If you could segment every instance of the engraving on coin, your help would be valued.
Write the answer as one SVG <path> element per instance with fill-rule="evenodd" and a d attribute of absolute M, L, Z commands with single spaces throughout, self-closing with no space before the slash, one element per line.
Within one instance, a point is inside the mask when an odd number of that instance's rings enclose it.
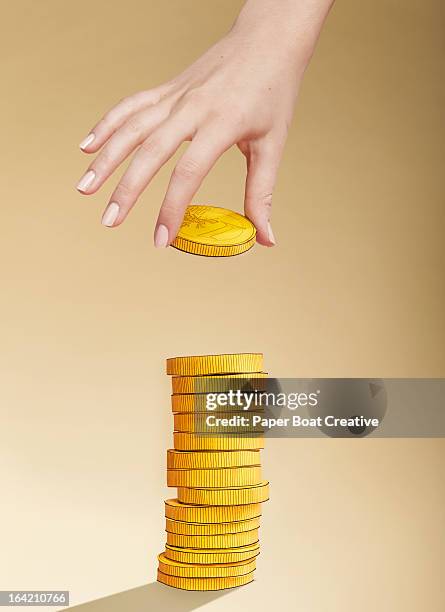
<path fill-rule="evenodd" d="M 180 236 L 193 242 L 200 242 L 205 244 L 226 245 L 238 245 L 246 242 L 254 237 L 255 231 L 251 223 L 248 219 L 237 213 L 219 207 L 201 206 L 196 205 L 188 207 L 185 214 L 183 223 L 179 231 Z"/>
<path fill-rule="evenodd" d="M 256 236 L 255 226 L 244 215 L 220 207 L 192 205 L 187 208 L 183 222 L 176 238 L 171 245 L 180 250 L 199 255 L 210 256 L 231 256 L 243 253 L 254 245 Z"/>

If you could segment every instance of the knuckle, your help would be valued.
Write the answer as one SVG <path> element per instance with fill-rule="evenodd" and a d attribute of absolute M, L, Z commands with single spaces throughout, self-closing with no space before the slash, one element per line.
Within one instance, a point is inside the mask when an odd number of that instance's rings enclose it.
<path fill-rule="evenodd" d="M 133 100 L 133 96 L 124 96 L 119 102 L 118 106 L 125 112 L 132 112 L 134 105 Z"/>
<path fill-rule="evenodd" d="M 238 129 L 246 124 L 248 112 L 242 100 L 231 97 L 217 103 L 212 106 L 212 111 L 215 117 L 227 124 L 227 126 L 232 126 Z"/>
<path fill-rule="evenodd" d="M 126 125 L 125 123 L 126 128 L 131 134 L 140 135 L 143 129 L 143 126 L 141 121 L 138 117 L 134 116 L 127 120 Z"/>
<path fill-rule="evenodd" d="M 109 126 L 111 125 L 115 122 L 116 118 L 116 113 L 115 108 L 112 108 L 104 114 L 101 120 L 101 123 L 106 124 L 104 125 Z"/>
<path fill-rule="evenodd" d="M 161 156 L 162 152 L 162 147 L 161 143 L 158 139 L 154 137 L 150 137 L 145 140 L 141 145 L 142 151 L 149 155 L 153 157 L 157 157 Z"/>
<path fill-rule="evenodd" d="M 173 172 L 174 177 L 178 179 L 185 180 L 189 180 L 201 175 L 202 171 L 201 165 L 194 159 L 189 157 L 181 160 L 176 166 Z"/>
<path fill-rule="evenodd" d="M 134 104 L 131 96 L 123 98 L 112 108 L 104 114 L 100 122 L 102 124 L 106 127 L 112 127 L 123 113 L 125 115 L 133 113 Z"/>
<path fill-rule="evenodd" d="M 128 181 L 123 178 L 116 188 L 114 195 L 118 201 L 121 200 L 127 200 L 131 199 L 134 190 L 132 185 Z"/>
<path fill-rule="evenodd" d="M 100 173 L 104 171 L 112 165 L 112 158 L 109 150 L 105 147 L 100 153 L 93 162 L 92 166 L 94 170 Z"/>
<path fill-rule="evenodd" d="M 259 196 L 258 200 L 261 205 L 267 209 L 271 209 L 272 205 L 272 193 L 268 193 Z"/>
<path fill-rule="evenodd" d="M 179 212 L 179 208 L 177 204 L 172 200 L 166 198 L 162 206 L 162 213 L 164 217 L 165 218 L 171 220 L 176 218 Z"/>
<path fill-rule="evenodd" d="M 247 117 L 246 111 L 241 104 L 236 102 L 231 105 L 228 115 L 231 120 L 231 122 L 237 126 L 241 126 L 245 125 Z"/>
<path fill-rule="evenodd" d="M 246 209 L 251 213 L 257 212 L 263 209 L 267 211 L 267 214 L 269 214 L 272 206 L 272 193 L 263 194 L 259 193 L 260 194 L 250 193 L 246 199 Z"/>
<path fill-rule="evenodd" d="M 194 107 L 198 105 L 199 106 L 205 105 L 209 99 L 209 93 L 202 87 L 194 87 L 189 89 L 183 94 L 182 99 L 185 104 L 190 105 Z"/>
<path fill-rule="evenodd" d="M 111 123 L 109 119 L 107 114 L 106 114 L 99 120 L 95 128 L 96 133 L 97 132 L 102 132 L 109 131 L 111 128 Z"/>

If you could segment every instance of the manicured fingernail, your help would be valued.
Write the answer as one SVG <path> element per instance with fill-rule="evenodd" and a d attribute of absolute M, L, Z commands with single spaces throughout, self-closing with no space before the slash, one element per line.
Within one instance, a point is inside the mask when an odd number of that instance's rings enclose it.
<path fill-rule="evenodd" d="M 164 225 L 160 224 L 157 228 L 155 233 L 154 244 L 156 248 L 164 248 L 168 246 L 168 238 L 169 240 L 168 228 Z"/>
<path fill-rule="evenodd" d="M 96 174 L 93 170 L 88 170 L 80 180 L 77 185 L 77 189 L 81 192 L 83 192 L 87 190 L 93 182 L 95 178 Z"/>
<path fill-rule="evenodd" d="M 95 139 L 95 135 L 94 133 L 90 133 L 82 141 L 79 145 L 80 149 L 83 150 L 87 148 L 94 140 Z"/>
<path fill-rule="evenodd" d="M 118 218 L 120 209 L 118 204 L 114 202 L 111 202 L 106 209 L 103 215 L 102 220 L 103 225 L 108 227 L 112 227 L 117 219 Z"/>
<path fill-rule="evenodd" d="M 268 222 L 268 237 L 270 242 L 274 245 L 276 244 L 276 241 L 273 232 L 270 222 Z"/>

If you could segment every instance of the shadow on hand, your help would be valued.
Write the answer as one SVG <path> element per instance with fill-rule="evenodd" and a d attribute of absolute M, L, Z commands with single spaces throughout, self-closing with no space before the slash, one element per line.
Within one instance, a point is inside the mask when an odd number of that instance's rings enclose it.
<path fill-rule="evenodd" d="M 86 603 L 67 608 L 67 610 L 75 610 L 81 612 L 149 612 L 161 609 L 170 612 L 190 612 L 228 593 L 228 590 L 203 592 L 182 590 L 169 587 L 158 582 L 155 582 Z"/>

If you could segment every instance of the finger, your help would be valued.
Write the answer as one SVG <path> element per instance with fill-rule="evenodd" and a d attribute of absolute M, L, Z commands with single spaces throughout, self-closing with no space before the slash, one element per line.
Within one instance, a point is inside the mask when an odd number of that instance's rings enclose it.
<path fill-rule="evenodd" d="M 252 143 L 248 156 L 248 167 L 245 191 L 245 203 L 244 207 L 246 216 L 250 219 L 257 229 L 257 242 L 265 246 L 275 246 L 275 240 L 270 221 L 271 215 L 272 197 L 281 156 L 282 147 L 272 142 L 261 141 L 263 142 Z"/>
<path fill-rule="evenodd" d="M 77 185 L 77 189 L 82 193 L 87 195 L 95 193 L 124 160 L 131 154 L 133 150 L 143 142 L 153 131 L 158 126 L 168 117 L 169 110 L 167 104 L 161 103 L 132 115 L 111 137 L 99 153 Z"/>
<path fill-rule="evenodd" d="M 167 83 L 154 89 L 139 92 L 123 99 L 106 113 L 103 117 L 92 129 L 79 145 L 82 151 L 89 153 L 95 153 L 122 124 L 133 114 L 150 105 L 158 104 L 167 87 Z"/>
<path fill-rule="evenodd" d="M 181 225 L 186 208 L 199 188 L 203 180 L 221 155 L 234 143 L 234 139 L 228 138 L 227 136 L 221 137 L 220 130 L 212 128 L 202 128 L 193 139 L 186 152 L 178 162 L 172 174 L 163 203 L 160 210 L 155 230 L 154 244 L 158 247 L 167 247 L 173 242 Z"/>
<path fill-rule="evenodd" d="M 102 223 L 110 228 L 122 223 L 144 189 L 162 166 L 176 151 L 183 141 L 191 137 L 194 129 L 190 118 L 186 119 L 181 112 L 172 116 L 157 128 L 141 145 L 112 195 L 108 206 L 102 218 Z"/>

